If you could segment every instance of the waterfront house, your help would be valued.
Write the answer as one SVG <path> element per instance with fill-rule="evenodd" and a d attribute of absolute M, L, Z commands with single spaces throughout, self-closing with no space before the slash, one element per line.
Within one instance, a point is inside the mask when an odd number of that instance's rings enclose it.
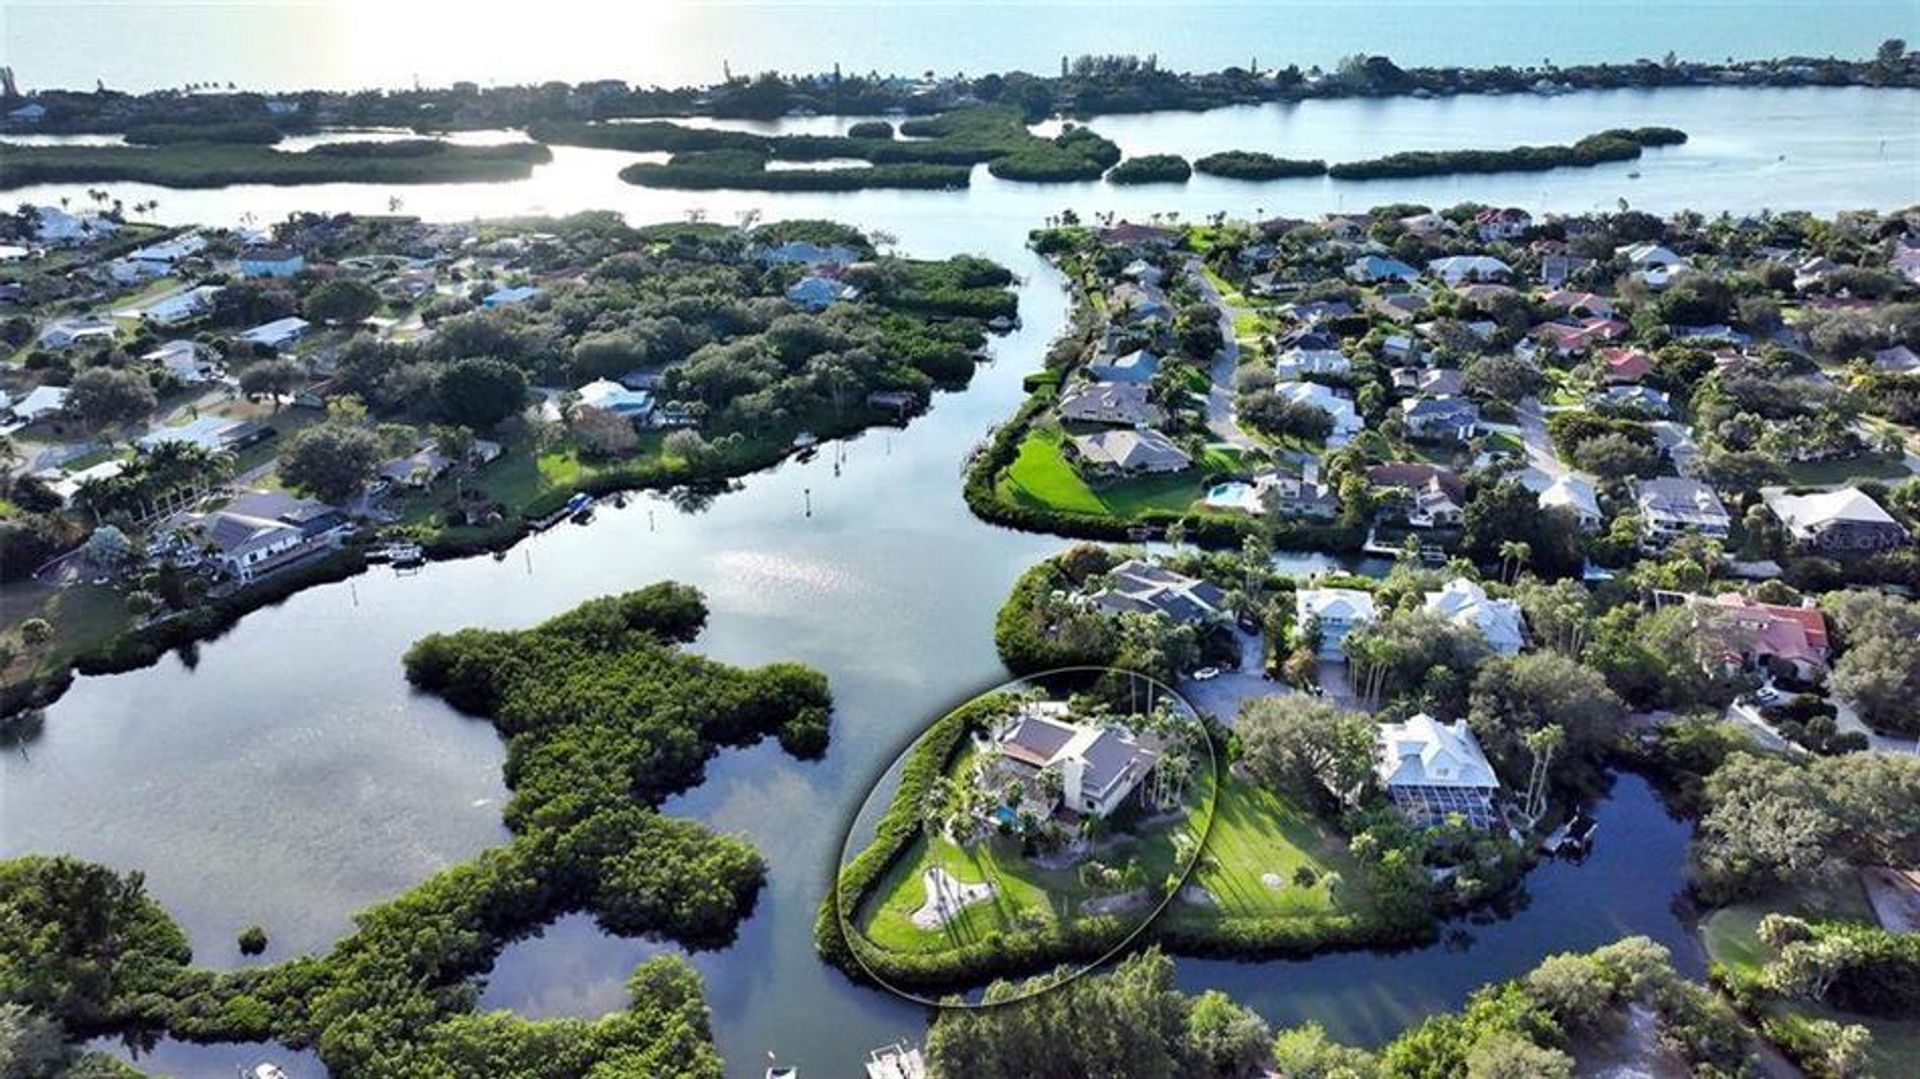
<path fill-rule="evenodd" d="M 1042 701 L 1026 703 L 997 740 L 996 766 L 989 770 L 989 781 L 998 784 L 1010 777 L 1021 782 L 1028 800 L 1040 793 L 1039 773 L 1052 770 L 1060 779 L 1059 806 L 1074 814 L 1103 819 L 1120 808 L 1152 770 L 1160 757 L 1129 732 L 1078 721 L 1064 702 Z"/>
<path fill-rule="evenodd" d="M 45 118 L 49 110 L 37 101 L 28 103 L 9 110 L 6 115 L 8 120 L 28 124 L 37 124 Z"/>
<path fill-rule="evenodd" d="M 577 392 L 580 406 L 602 410 L 636 421 L 644 421 L 654 408 L 654 399 L 651 393 L 643 390 L 633 390 L 618 382 L 607 379 L 599 379 L 582 386 Z"/>
<path fill-rule="evenodd" d="M 330 547 L 336 539 L 352 532 L 352 524 L 334 506 L 277 492 L 253 491 L 240 494 L 225 507 L 210 514 L 189 515 L 187 530 L 220 566 L 238 581 L 249 582 Z"/>
<path fill-rule="evenodd" d="M 84 245 L 110 236 L 118 232 L 121 226 L 114 220 L 95 214 L 74 215 L 56 206 L 35 206 L 33 210 L 34 220 L 33 239 L 40 244 L 60 247 Z"/>
<path fill-rule="evenodd" d="M 1378 616 L 1371 593 L 1345 588 L 1300 588 L 1295 593 L 1295 623 L 1303 632 L 1312 626 L 1319 634 L 1318 656 L 1323 659 L 1345 659 L 1344 640 L 1354 629 L 1373 623 Z"/>
<path fill-rule="evenodd" d="M 1135 324 L 1151 320 L 1171 321 L 1174 316 L 1174 309 L 1159 289 L 1142 284 L 1126 283 L 1114 288 L 1109 297 L 1107 308 L 1114 321 L 1127 324 Z"/>
<path fill-rule="evenodd" d="M 1103 243 L 1127 248 L 1137 252 L 1170 248 L 1180 236 L 1175 230 L 1123 221 L 1117 224 L 1096 228 L 1094 232 L 1096 238 Z"/>
<path fill-rule="evenodd" d="M 303 338 L 312 325 L 302 318 L 289 316 L 260 325 L 239 334 L 239 340 L 255 345 L 278 350 L 285 349 Z"/>
<path fill-rule="evenodd" d="M 1399 462 L 1369 467 L 1366 471 L 1368 481 L 1383 498 L 1400 503 L 1410 526 L 1422 528 L 1444 528 L 1460 524 L 1466 500 L 1465 484 L 1449 469 L 1421 462 Z"/>
<path fill-rule="evenodd" d="M 1146 349 L 1135 349 L 1119 356 L 1099 358 L 1089 363 L 1086 368 L 1087 375 L 1096 382 L 1128 383 L 1143 386 L 1151 382 L 1161 363 L 1161 357 Z"/>
<path fill-rule="evenodd" d="M 836 244 L 823 246 L 803 241 L 791 241 L 764 250 L 759 257 L 761 262 L 771 265 L 803 265 L 814 268 L 825 266 L 841 266 L 848 265 L 861 259 L 860 252 L 848 246 Z"/>
<path fill-rule="evenodd" d="M 259 246 L 246 248 L 238 257 L 238 268 L 241 276 L 248 278 L 290 278 L 305 269 L 304 256 L 298 251 L 288 247 L 268 246 Z"/>
<path fill-rule="evenodd" d="M 1074 386 L 1061 395 L 1055 409 L 1062 420 L 1134 427 L 1156 425 L 1162 418 L 1161 409 L 1149 402 L 1147 387 L 1136 383 L 1114 382 L 1083 382 Z"/>
<path fill-rule="evenodd" d="M 1479 632 L 1497 654 L 1510 655 L 1519 653 L 1526 643 L 1524 621 L 1519 604 L 1511 599 L 1492 599 L 1479 583 L 1463 578 L 1457 578 L 1446 583 L 1440 591 L 1425 593 L 1424 609 L 1445 619 L 1454 626 Z"/>
<path fill-rule="evenodd" d="M 1340 504 L 1337 494 L 1329 484 L 1271 473 L 1255 479 L 1255 490 L 1262 506 L 1279 516 L 1312 518 L 1319 520 L 1330 520 L 1339 514 Z"/>
<path fill-rule="evenodd" d="M 1647 545 L 1662 546 L 1678 535 L 1693 534 L 1719 539 L 1725 539 L 1730 532 L 1731 517 L 1713 489 L 1700 481 L 1686 477 L 1655 477 L 1634 481 L 1634 494 L 1643 540 Z"/>
<path fill-rule="evenodd" d="M 1089 597 L 1089 604 L 1105 614 L 1157 614 L 1184 625 L 1200 626 L 1225 619 L 1226 594 L 1223 589 L 1205 580 L 1184 575 L 1144 559 L 1128 559 L 1107 572 L 1104 586 Z"/>
<path fill-rule="evenodd" d="M 1494 801 L 1500 790 L 1499 779 L 1464 719 L 1446 725 L 1421 712 L 1402 723 L 1386 723 L 1378 729 L 1376 749 L 1376 776 L 1394 804 L 1416 825 L 1425 827 L 1440 824 L 1457 814 L 1475 827 L 1488 828 L 1497 823 Z"/>
<path fill-rule="evenodd" d="M 389 483 L 418 490 L 429 488 L 456 464 L 454 460 L 438 451 L 437 445 L 429 443 L 411 454 L 387 460 L 378 467 L 377 476 Z"/>
<path fill-rule="evenodd" d="M 832 278 L 819 275 L 808 275 L 786 289 L 785 298 L 790 302 L 809 311 L 816 312 L 823 311 L 837 302 L 854 298 L 858 291 Z"/>
<path fill-rule="evenodd" d="M 1141 429 L 1116 429 L 1075 437 L 1069 443 L 1069 452 L 1091 476 L 1110 479 L 1140 475 L 1174 473 L 1192 466 L 1191 457 L 1163 433 L 1151 428 Z"/>
<path fill-rule="evenodd" d="M 1511 241 L 1520 238 L 1533 226 L 1533 219 L 1527 211 L 1514 207 L 1501 208 L 1490 208 L 1480 211 L 1474 219 L 1479 237 L 1484 242 Z"/>
<path fill-rule="evenodd" d="M 1868 553 L 1904 546 L 1911 538 L 1907 530 L 1870 496 L 1854 487 L 1795 496 L 1779 489 L 1767 490 L 1763 495 L 1767 507 L 1783 524 L 1796 543 L 1829 554 Z"/>

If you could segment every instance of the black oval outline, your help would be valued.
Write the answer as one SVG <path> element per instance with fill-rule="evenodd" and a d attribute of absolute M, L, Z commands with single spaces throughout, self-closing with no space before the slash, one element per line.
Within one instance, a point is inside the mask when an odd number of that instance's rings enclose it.
<path fill-rule="evenodd" d="M 861 802 L 848 819 L 840 844 L 829 896 L 847 950 L 870 983 L 912 1003 L 939 1010 L 982 1010 L 1024 1002 L 1066 985 L 1102 967 L 1130 948 L 1148 928 L 1160 919 L 1187 884 L 1202 858 L 1216 820 L 1220 781 L 1219 753 L 1201 712 L 1181 692 L 1149 675 L 1121 668 L 1098 666 L 1071 666 L 1017 676 L 969 696 L 939 714 L 909 740 L 899 753 L 878 773 Z M 1139 924 L 1105 953 L 1080 965 L 1074 972 L 1008 999 L 989 1001 L 940 999 L 924 996 L 892 984 L 867 963 L 854 941 L 855 931 L 840 901 L 839 874 L 846 868 L 852 831 L 884 779 L 903 763 L 935 723 L 975 700 L 1018 685 L 1035 683 L 1052 676 L 1112 672 L 1146 680 L 1184 705 L 1208 750 L 1208 762 L 1214 777 L 1205 826 L 1189 860 L 1180 873 L 1179 882 Z M 1046 972 L 1037 972 L 1029 977 L 1036 981 Z"/>

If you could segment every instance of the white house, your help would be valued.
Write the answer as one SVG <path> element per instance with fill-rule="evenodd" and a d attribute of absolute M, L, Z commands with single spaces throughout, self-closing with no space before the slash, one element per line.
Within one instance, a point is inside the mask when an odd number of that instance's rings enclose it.
<path fill-rule="evenodd" d="M 599 379 L 582 386 L 578 391 L 579 403 L 583 406 L 602 410 L 634 420 L 644 419 L 652 411 L 654 404 L 653 396 L 645 391 L 633 390 L 613 380 Z"/>
<path fill-rule="evenodd" d="M 1511 274 L 1511 267 L 1501 260 L 1489 256 L 1463 255 L 1445 257 L 1430 261 L 1427 267 L 1428 271 L 1452 287 L 1468 282 L 1502 281 Z"/>
<path fill-rule="evenodd" d="M 1273 391 L 1287 402 L 1313 407 L 1329 415 L 1333 421 L 1332 430 L 1327 440 L 1328 446 L 1341 446 L 1365 427 L 1351 400 L 1341 396 L 1325 385 L 1311 382 L 1286 382 L 1276 384 Z"/>
<path fill-rule="evenodd" d="M 1475 223 L 1481 240 L 1489 242 L 1514 240 L 1525 234 L 1534 224 L 1529 212 L 1519 208 L 1509 207 L 1484 209 L 1475 216 Z"/>
<path fill-rule="evenodd" d="M 542 290 L 536 286 L 525 285 L 500 288 L 490 293 L 481 300 L 482 306 L 486 308 L 496 308 L 524 302 L 541 294 Z"/>
<path fill-rule="evenodd" d="M 1045 701 L 1028 703 L 998 741 L 1002 764 L 1023 775 L 1036 775 L 1043 770 L 1056 770 L 1061 779 L 1061 805 L 1075 813 L 1102 819 L 1114 812 L 1151 772 L 1159 756 L 1128 733 L 1075 721 L 1064 702 Z"/>
<path fill-rule="evenodd" d="M 119 223 L 98 215 L 73 215 L 56 206 L 39 206 L 34 208 L 35 219 L 34 238 L 39 243 L 52 246 L 69 246 L 87 243 L 110 236 L 120 229 Z"/>
<path fill-rule="evenodd" d="M 1276 361 L 1275 372 L 1281 381 L 1296 381 L 1308 375 L 1335 376 L 1345 376 L 1351 372 L 1351 359 L 1336 348 L 1305 348 L 1295 347 L 1283 352 Z"/>
<path fill-rule="evenodd" d="M 1731 516 L 1712 488 L 1701 482 L 1687 477 L 1655 477 L 1638 481 L 1634 488 L 1643 539 L 1650 545 L 1662 545 L 1677 535 L 1691 533 L 1718 539 L 1728 537 L 1731 526 Z"/>
<path fill-rule="evenodd" d="M 199 253 L 206 247 L 206 239 L 197 230 L 137 249 L 126 256 L 126 261 L 151 267 L 154 276 L 171 273 L 178 262 Z"/>
<path fill-rule="evenodd" d="M 1162 417 L 1161 410 L 1149 401 L 1147 387 L 1141 384 L 1113 382 L 1084 382 L 1076 385 L 1062 394 L 1056 406 L 1057 413 L 1063 420 L 1138 427 L 1156 424 Z"/>
<path fill-rule="evenodd" d="M 143 320 L 162 326 L 171 326 L 199 317 L 212 309 L 215 301 L 223 290 L 222 286 L 203 285 L 168 296 L 149 305 L 140 313 Z"/>
<path fill-rule="evenodd" d="M 1345 659 L 1344 641 L 1349 632 L 1359 627 L 1374 622 L 1377 616 L 1372 594 L 1354 589 L 1334 588 L 1305 588 L 1296 591 L 1296 625 L 1303 628 L 1309 625 L 1317 626 L 1320 635 L 1319 656 L 1324 659 Z"/>
<path fill-rule="evenodd" d="M 37 342 L 40 346 L 56 350 L 64 350 L 93 341 L 111 342 L 117 334 L 117 327 L 112 321 L 93 317 L 55 319 L 42 328 L 37 337 Z"/>
<path fill-rule="evenodd" d="M 301 339 L 310 328 L 310 323 L 298 317 L 286 317 L 249 329 L 238 336 L 241 341 L 277 349 L 283 349 Z"/>
<path fill-rule="evenodd" d="M 206 350 L 195 342 L 176 338 L 141 356 L 142 361 L 161 367 L 181 382 L 191 384 L 216 380 L 222 372 L 219 364 L 208 357 Z"/>
<path fill-rule="evenodd" d="M 1584 531 L 1596 531 L 1604 521 L 1594 485 L 1584 478 L 1568 473 L 1554 478 L 1536 492 L 1538 504 L 1544 509 L 1562 509 L 1572 514 Z"/>
<path fill-rule="evenodd" d="M 1499 779 L 1464 719 L 1444 725 L 1423 712 L 1400 724 L 1383 724 L 1379 729 L 1376 753 L 1376 776 L 1392 800 L 1415 824 L 1435 825 L 1458 813 L 1476 827 L 1490 827 L 1496 820 L 1492 802 L 1500 789 Z"/>
<path fill-rule="evenodd" d="M 809 275 L 796 282 L 785 291 L 785 299 L 809 311 L 822 311 L 839 301 L 852 299 L 857 291 L 834 279 L 819 275 Z"/>
<path fill-rule="evenodd" d="M 64 387 L 42 385 L 36 387 L 22 398 L 13 403 L 10 410 L 16 419 L 24 423 L 31 423 L 58 413 L 64 406 L 69 391 Z"/>
<path fill-rule="evenodd" d="M 1419 271 L 1405 262 L 1376 254 L 1368 254 L 1346 265 L 1344 273 L 1349 279 L 1361 283 L 1373 283 L 1385 280 L 1413 281 L 1419 277 Z"/>
<path fill-rule="evenodd" d="M 181 425 L 153 429 L 135 441 L 136 447 L 143 452 L 149 452 L 169 444 L 187 445 L 213 452 L 227 450 L 259 428 L 250 422 L 215 416 L 204 416 Z"/>
<path fill-rule="evenodd" d="M 1440 591 L 1425 593 L 1425 610 L 1438 615 L 1455 626 L 1480 631 L 1495 652 L 1504 655 L 1516 655 L 1525 644 L 1524 620 L 1518 603 L 1509 599 L 1494 599 L 1476 582 L 1461 577 L 1446 583 Z"/>

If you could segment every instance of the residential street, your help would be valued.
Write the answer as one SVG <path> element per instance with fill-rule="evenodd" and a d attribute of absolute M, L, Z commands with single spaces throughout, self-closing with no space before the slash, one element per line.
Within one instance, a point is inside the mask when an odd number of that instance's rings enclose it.
<path fill-rule="evenodd" d="M 1205 274 L 1197 257 L 1190 256 L 1185 267 L 1200 294 L 1218 313 L 1223 344 L 1209 371 L 1211 383 L 1207 403 L 1207 427 L 1216 439 L 1243 449 L 1257 448 L 1260 444 L 1241 428 L 1234 403 L 1233 380 L 1240 361 L 1240 349 L 1234 333 L 1235 309 L 1230 306 Z"/>

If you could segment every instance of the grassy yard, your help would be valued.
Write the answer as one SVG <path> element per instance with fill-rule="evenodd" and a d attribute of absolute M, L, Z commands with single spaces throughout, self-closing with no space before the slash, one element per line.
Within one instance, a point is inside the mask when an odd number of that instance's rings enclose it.
<path fill-rule="evenodd" d="M 116 636 L 131 624 L 121 593 L 110 587 L 82 584 L 60 589 L 32 583 L 10 584 L 0 595 L 0 636 L 16 649 L 16 661 L 1 674 L 8 681 L 57 666 L 83 651 Z M 18 625 L 32 617 L 44 618 L 54 627 L 54 646 L 42 656 L 29 656 L 18 638 Z"/>
<path fill-rule="evenodd" d="M 1777 910 L 1871 920 L 1872 916 L 1863 896 L 1851 889 L 1836 902 L 1828 901 L 1821 910 L 1808 910 L 1804 904 L 1790 902 L 1738 904 L 1715 911 L 1702 923 L 1701 934 L 1710 959 L 1728 969 L 1734 980 L 1751 980 L 1775 954 L 1756 934 L 1763 916 Z M 1803 1000 L 1769 1000 L 1763 1007 L 1767 1017 L 1793 1028 L 1820 1019 L 1865 1026 L 1872 1032 L 1874 1074 L 1894 1075 L 1907 1074 L 1913 1061 L 1920 1060 L 1920 1018 L 1903 1020 L 1861 1016 Z"/>
<path fill-rule="evenodd" d="M 1372 903 L 1361 884 L 1363 871 L 1349 853 L 1344 838 L 1275 792 L 1228 776 L 1214 805 L 1214 820 L 1202 861 L 1190 880 L 1213 895 L 1217 906 L 1176 903 L 1166 917 L 1175 923 L 1199 926 L 1224 918 L 1288 918 L 1364 912 Z M 1296 884 L 1293 876 L 1302 866 L 1313 868 L 1319 880 L 1309 887 Z M 1329 889 L 1327 873 L 1339 873 L 1339 883 Z M 1274 889 L 1264 878 L 1276 875 L 1283 885 Z"/>
<path fill-rule="evenodd" d="M 1785 468 L 1789 484 L 1799 486 L 1823 486 L 1841 484 L 1857 479 L 1892 480 L 1904 479 L 1910 474 L 1901 458 L 1867 454 L 1859 457 L 1826 461 L 1790 463 Z"/>
<path fill-rule="evenodd" d="M 1079 868 L 1045 869 L 1023 856 L 1018 838 L 993 836 L 966 849 L 942 837 L 920 836 L 873 889 L 854 920 L 859 931 L 874 944 L 893 951 L 935 952 L 972 943 L 994 933 L 1016 931 L 1031 924 L 1072 920 L 1087 900 L 1116 893 L 1095 891 L 1080 881 Z M 1179 868 L 1174 836 L 1202 829 L 1211 803 L 1211 781 L 1203 777 L 1188 794 L 1189 817 L 1148 827 L 1138 834 L 1118 833 L 1101 843 L 1092 858 L 1116 868 L 1138 860 L 1151 890 Z M 927 901 L 923 873 L 937 865 L 963 884 L 994 882 L 993 898 L 973 904 L 936 929 L 921 929 L 910 918 Z M 956 774 L 965 773 L 972 751 L 962 754 L 953 769 Z M 1154 906 L 1132 908 L 1135 916 L 1146 918 Z"/>
<path fill-rule="evenodd" d="M 1186 513 L 1202 495 L 1201 482 L 1206 475 L 1239 468 L 1239 452 L 1229 447 L 1210 447 L 1195 467 L 1180 473 L 1133 478 L 1096 491 L 1088 485 L 1065 456 L 1066 434 L 1057 430 L 1036 429 L 1027 435 L 1016 458 L 998 480 L 999 496 L 1019 505 L 1099 517 L 1134 520 L 1153 510 Z"/>

